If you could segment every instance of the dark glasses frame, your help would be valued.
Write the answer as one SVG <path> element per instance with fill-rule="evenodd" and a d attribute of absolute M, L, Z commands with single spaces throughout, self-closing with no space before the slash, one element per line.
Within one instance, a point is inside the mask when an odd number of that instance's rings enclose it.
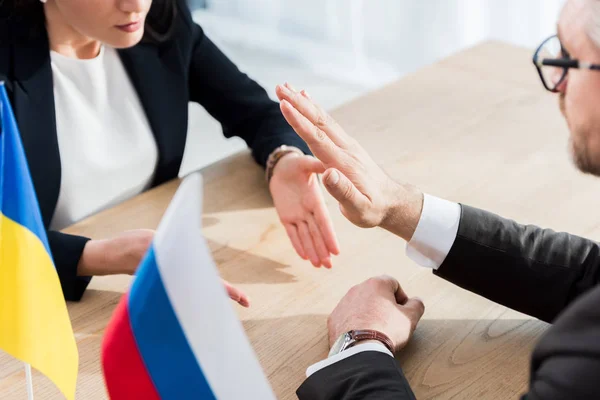
<path fill-rule="evenodd" d="M 558 92 L 557 89 L 566 77 L 569 69 L 583 69 L 600 71 L 600 64 L 595 64 L 574 59 L 572 59 L 559 40 L 563 57 L 554 59 L 540 58 L 540 52 L 550 40 L 558 39 L 557 35 L 553 35 L 542 42 L 535 52 L 533 58 L 533 62 L 536 67 L 542 83 L 547 90 L 554 93 Z M 543 66 L 548 66 L 562 68 L 563 70 L 561 77 L 555 85 L 549 86 L 544 77 L 542 70 Z"/>

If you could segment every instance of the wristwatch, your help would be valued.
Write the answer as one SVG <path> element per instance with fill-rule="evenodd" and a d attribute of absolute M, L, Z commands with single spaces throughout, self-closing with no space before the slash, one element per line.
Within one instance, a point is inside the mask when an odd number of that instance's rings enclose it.
<path fill-rule="evenodd" d="M 352 330 L 341 335 L 340 336 L 333 345 L 329 353 L 329 357 L 340 353 L 354 346 L 361 341 L 370 340 L 376 340 L 381 342 L 393 355 L 394 351 L 394 346 L 392 341 L 387 335 L 375 330 Z"/>

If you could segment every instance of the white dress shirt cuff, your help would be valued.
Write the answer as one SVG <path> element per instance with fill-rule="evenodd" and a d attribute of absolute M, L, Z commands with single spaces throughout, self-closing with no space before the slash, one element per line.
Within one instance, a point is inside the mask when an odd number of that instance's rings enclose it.
<path fill-rule="evenodd" d="M 306 370 L 306 374 L 307 378 L 313 374 L 335 363 L 355 355 L 362 352 L 369 351 L 375 351 L 383 353 L 393 357 L 392 353 L 382 344 L 378 343 L 365 343 L 363 344 L 358 344 L 351 348 L 319 362 L 311 366 Z"/>
<path fill-rule="evenodd" d="M 460 220 L 461 208 L 459 204 L 425 194 L 424 195 L 423 207 L 421 216 L 413 236 L 406 246 L 406 253 L 408 257 L 421 266 L 434 269 L 438 269 L 444 261 L 456 239 Z"/>

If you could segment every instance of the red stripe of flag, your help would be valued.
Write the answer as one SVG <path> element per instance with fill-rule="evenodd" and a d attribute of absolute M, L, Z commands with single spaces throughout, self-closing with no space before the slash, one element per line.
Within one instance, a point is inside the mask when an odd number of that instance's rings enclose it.
<path fill-rule="evenodd" d="M 134 399 L 155 400 L 161 400 L 143 362 L 133 335 L 127 305 L 128 294 L 124 294 L 121 299 L 105 332 L 102 347 L 102 361 L 106 386 L 111 400 L 130 400 Z"/>

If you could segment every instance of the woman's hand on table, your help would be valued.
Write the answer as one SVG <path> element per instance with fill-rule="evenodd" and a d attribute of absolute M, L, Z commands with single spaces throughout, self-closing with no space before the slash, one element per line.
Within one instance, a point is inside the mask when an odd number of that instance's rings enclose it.
<path fill-rule="evenodd" d="M 321 162 L 313 157 L 291 153 L 286 155 L 275 165 L 269 187 L 278 214 L 296 251 L 302 259 L 309 260 L 316 267 L 323 266 L 327 268 L 332 268 L 331 255 L 339 255 L 339 246 L 330 216 L 325 203 L 317 175 L 325 171 Z"/>
<path fill-rule="evenodd" d="M 147 252 L 152 243 L 155 231 L 146 229 L 138 229 L 124 232 L 112 238 L 106 239 L 88 241 L 84 248 L 83 252 L 78 265 L 78 276 L 101 276 L 121 274 L 133 275 Z M 230 298 L 245 307 L 249 307 L 249 299 L 244 292 L 223 280 L 223 284 Z"/>

